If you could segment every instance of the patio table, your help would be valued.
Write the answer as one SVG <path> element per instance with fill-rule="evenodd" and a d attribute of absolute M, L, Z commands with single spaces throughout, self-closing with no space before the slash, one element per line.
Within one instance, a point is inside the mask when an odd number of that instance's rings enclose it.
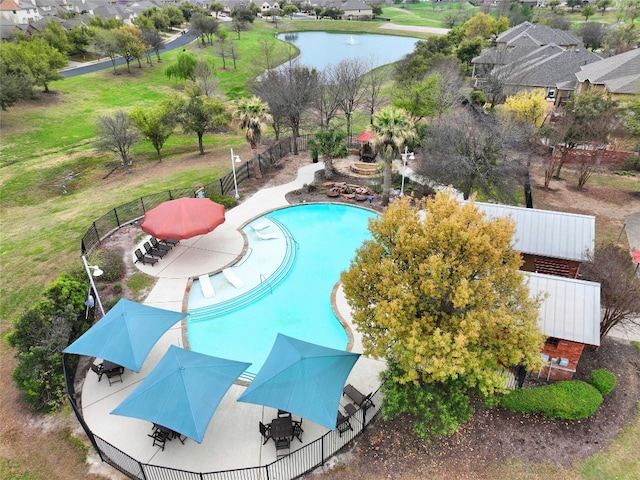
<path fill-rule="evenodd" d="M 289 415 L 288 417 L 279 417 L 272 420 L 271 425 L 271 432 L 270 436 L 275 439 L 289 438 L 291 441 L 293 438 L 293 424 L 292 419 Z"/>

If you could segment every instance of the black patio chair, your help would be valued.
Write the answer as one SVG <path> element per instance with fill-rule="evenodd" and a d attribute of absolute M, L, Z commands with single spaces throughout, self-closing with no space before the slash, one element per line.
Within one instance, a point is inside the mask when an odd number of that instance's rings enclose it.
<path fill-rule="evenodd" d="M 288 455 L 290 452 L 290 439 L 288 438 L 279 438 L 275 440 L 276 448 L 276 454 L 277 458 Z M 283 451 L 286 450 L 286 452 Z"/>
<path fill-rule="evenodd" d="M 271 438 L 270 425 L 266 425 L 261 422 L 259 422 L 259 428 L 260 432 L 264 439 L 263 445 L 267 443 L 270 438 Z"/>
<path fill-rule="evenodd" d="M 150 242 L 153 248 L 169 251 L 173 248 L 173 245 L 166 244 L 162 244 L 154 237 L 150 237 Z"/>
<path fill-rule="evenodd" d="M 163 451 L 167 440 L 170 440 L 169 433 L 164 429 L 155 429 L 152 435 L 147 435 L 153 438 L 153 446 L 159 446 Z"/>
<path fill-rule="evenodd" d="M 301 442 L 303 442 L 302 438 L 302 434 L 304 431 L 302 428 L 302 418 L 298 421 L 293 421 L 293 436 L 299 440 Z"/>
<path fill-rule="evenodd" d="M 124 374 L 124 367 L 120 366 L 119 367 L 114 369 L 105 371 L 104 373 L 107 377 L 110 386 L 114 383 L 123 382 L 122 377 L 123 372 Z"/>
<path fill-rule="evenodd" d="M 135 251 L 136 259 L 135 263 L 140 262 L 144 264 L 149 264 L 153 266 L 154 264 L 158 262 L 158 259 L 154 258 L 151 256 L 143 254 L 143 253 L 140 249 L 136 249 Z"/>
<path fill-rule="evenodd" d="M 149 242 L 148 241 L 144 243 L 144 246 L 146 253 L 154 257 L 164 258 L 163 257 L 170 251 L 153 248 Z"/>
<path fill-rule="evenodd" d="M 159 239 L 160 244 L 166 245 L 175 246 L 178 244 L 179 244 L 179 240 L 163 239 L 165 240 Z"/>
<path fill-rule="evenodd" d="M 343 433 L 349 430 L 353 430 L 349 420 L 349 416 L 347 416 L 343 415 L 340 411 L 338 411 L 337 416 L 336 427 L 339 433 L 340 437 L 341 437 Z"/>
<path fill-rule="evenodd" d="M 291 417 L 291 413 L 290 412 L 279 409 L 278 410 L 277 417 L 280 418 L 287 417 Z"/>
<path fill-rule="evenodd" d="M 96 364 L 92 364 L 90 368 L 91 368 L 92 371 L 98 375 L 98 380 L 100 383 L 101 379 L 101 378 L 104 373 L 104 367 L 102 363 L 101 363 L 97 365 Z"/>

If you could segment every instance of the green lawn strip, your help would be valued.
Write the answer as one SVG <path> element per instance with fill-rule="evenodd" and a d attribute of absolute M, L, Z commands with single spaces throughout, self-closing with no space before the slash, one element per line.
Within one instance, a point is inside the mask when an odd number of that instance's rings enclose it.
<path fill-rule="evenodd" d="M 616 479 L 617 480 L 635 480 L 639 478 L 640 466 L 640 455 L 638 455 L 638 445 L 640 445 L 640 409 L 637 416 L 631 423 L 627 425 L 605 451 L 596 454 L 584 461 L 579 463 L 576 469 L 580 471 L 584 480 Z"/>
<path fill-rule="evenodd" d="M 444 22 L 445 18 L 452 13 L 458 15 L 461 23 L 465 19 L 475 14 L 479 9 L 467 3 L 459 3 L 454 6 L 450 3 L 446 5 L 442 4 L 434 7 L 429 3 L 421 3 L 417 4 L 412 4 L 408 9 L 396 7 L 383 7 L 383 17 L 390 18 L 393 23 L 401 25 L 411 25 L 442 28 L 447 28 Z"/>

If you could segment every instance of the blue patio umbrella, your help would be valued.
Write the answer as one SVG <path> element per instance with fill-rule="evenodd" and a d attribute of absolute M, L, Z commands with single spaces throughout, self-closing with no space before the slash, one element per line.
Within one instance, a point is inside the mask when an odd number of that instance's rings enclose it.
<path fill-rule="evenodd" d="M 129 396 L 110 413 L 142 419 L 158 424 L 182 434 L 200 443 L 203 438 L 214 412 L 227 391 L 240 375 L 248 368 L 251 364 L 211 356 L 187 350 L 172 345 L 151 372 Z"/>
<path fill-rule="evenodd" d="M 139 373 L 145 359 L 154 345 L 163 334 L 176 323 L 184 318 L 187 314 L 148 306 L 125 299 L 120 299 L 117 304 L 108 311 L 106 315 L 95 324 L 62 352 L 93 356 L 107 360 Z"/>
<path fill-rule="evenodd" d="M 331 429 L 335 429 L 339 403 L 343 387 L 350 372 L 358 358 L 359 354 L 333 349 L 299 340 L 282 334 L 278 334 L 270 353 L 262 367 L 250 385 L 238 399 L 238 401 L 263 405 L 287 411 L 307 419 Z"/>

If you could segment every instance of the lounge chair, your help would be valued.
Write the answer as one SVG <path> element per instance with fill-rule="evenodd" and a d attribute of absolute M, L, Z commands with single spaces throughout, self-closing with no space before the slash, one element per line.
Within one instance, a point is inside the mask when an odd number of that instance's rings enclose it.
<path fill-rule="evenodd" d="M 155 248 L 154 249 L 148 241 L 144 242 L 144 246 L 146 253 L 152 256 L 162 258 L 170 251 Z"/>
<path fill-rule="evenodd" d="M 242 289 L 245 285 L 243 281 L 243 280 L 236 276 L 231 269 L 232 268 L 227 268 L 223 270 L 223 273 L 227 281 L 231 284 L 237 289 Z"/>
<path fill-rule="evenodd" d="M 140 249 L 136 249 L 135 251 L 136 259 L 135 263 L 140 262 L 144 264 L 149 264 L 153 266 L 154 264 L 158 262 L 158 259 L 154 258 L 151 256 L 143 254 L 143 253 Z"/>
<path fill-rule="evenodd" d="M 338 431 L 341 438 L 342 433 L 346 432 L 348 430 L 352 430 L 353 432 L 353 429 L 349 421 L 349 416 L 344 415 L 339 411 L 338 410 L 336 424 L 336 428 Z"/>
<path fill-rule="evenodd" d="M 375 406 L 371 400 L 371 393 L 366 396 L 360 392 L 354 387 L 350 384 L 347 384 L 343 390 L 343 395 L 346 395 L 353 400 L 353 402 L 361 408 L 365 409 Z"/>
<path fill-rule="evenodd" d="M 216 295 L 212 285 L 211 286 L 210 278 L 208 274 L 202 275 L 198 276 L 200 287 L 205 298 L 210 298 Z"/>
<path fill-rule="evenodd" d="M 277 234 L 268 232 L 266 233 L 262 233 L 258 231 L 255 232 L 255 233 L 257 237 L 261 239 L 261 240 L 265 240 L 276 239 L 280 237 Z"/>
<path fill-rule="evenodd" d="M 269 227 L 270 225 L 269 223 L 263 222 L 259 222 L 257 223 L 251 225 L 251 226 L 256 232 L 264 229 Z"/>
<path fill-rule="evenodd" d="M 159 239 L 157 240 L 162 244 L 166 245 L 175 246 L 178 244 L 179 244 L 179 240 L 163 239 L 165 240 Z"/>
<path fill-rule="evenodd" d="M 153 248 L 169 251 L 173 248 L 173 245 L 163 244 L 160 243 L 159 240 L 154 237 L 150 237 L 150 242 Z"/>

